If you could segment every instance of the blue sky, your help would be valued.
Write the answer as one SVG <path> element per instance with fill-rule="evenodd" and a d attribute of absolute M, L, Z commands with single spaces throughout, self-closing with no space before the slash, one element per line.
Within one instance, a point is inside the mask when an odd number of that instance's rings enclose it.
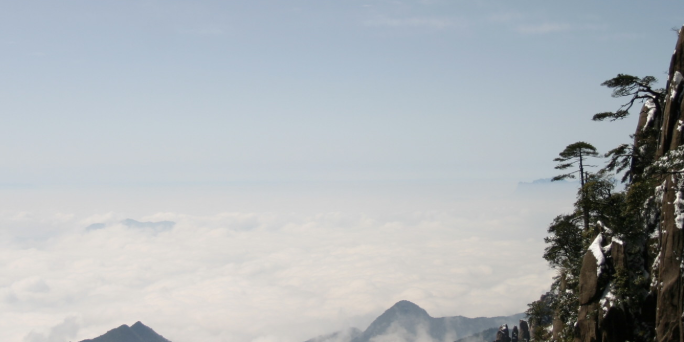
<path fill-rule="evenodd" d="M 622 102 L 599 84 L 619 73 L 656 76 L 663 83 L 677 35 L 670 30 L 683 24 L 684 3 L 671 1 L 352 1 L 64 1 L 3 2 L 0 8 L 0 254 L 0 339 L 27 342 L 61 342 L 91 338 L 119 325 L 143 321 L 173 341 L 242 342 L 295 342 L 352 326 L 365 329 L 372 319 L 399 300 L 411 300 L 435 316 L 491 316 L 518 313 L 547 289 L 554 274 L 541 257 L 547 224 L 557 215 L 570 210 L 574 195 L 573 185 L 542 185 L 523 194 L 515 184 L 555 175 L 553 159 L 568 143 L 590 141 L 602 152 L 628 140 L 636 126 L 636 115 L 617 123 L 591 122 L 592 114 L 617 109 Z M 144 222 L 174 221 L 174 229 L 162 232 L 136 230 L 122 223 L 128 218 Z M 106 228 L 86 231 L 94 223 Z"/>
<path fill-rule="evenodd" d="M 663 3 L 662 10 L 617 1 L 557 3 L 484 1 L 252 1 L 248 3 L 213 1 L 78 1 L 54 2 L 30 1 L 3 5 L 0 40 L 3 47 L 2 102 L 2 183 L 277 181 L 415 180 L 481 178 L 529 180 L 549 175 L 553 157 L 566 145 L 579 139 L 593 142 L 603 151 L 626 139 L 634 120 L 619 124 L 591 123 L 592 113 L 614 109 L 618 104 L 599 83 L 620 73 L 663 76 L 675 36 L 668 29 L 679 26 L 679 3 Z"/>

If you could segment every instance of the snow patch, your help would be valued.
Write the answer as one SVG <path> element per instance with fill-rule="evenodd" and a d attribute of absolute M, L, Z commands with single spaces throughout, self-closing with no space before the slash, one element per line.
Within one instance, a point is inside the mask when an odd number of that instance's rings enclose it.
<path fill-rule="evenodd" d="M 676 71 L 673 78 L 672 82 L 670 85 L 670 101 L 674 101 L 677 95 L 677 90 L 684 77 L 679 71 Z"/>
<path fill-rule="evenodd" d="M 675 224 L 678 229 L 684 228 L 684 178 L 678 180 L 677 184 L 676 195 L 674 202 L 673 202 L 675 218 Z"/>
<path fill-rule="evenodd" d="M 662 204 L 666 186 L 666 181 L 663 181 L 660 186 L 655 187 L 655 199 L 656 203 L 661 204 Z"/>
<path fill-rule="evenodd" d="M 609 244 L 603 247 L 602 248 L 603 254 L 606 255 L 610 253 L 612 248 L 612 244 Z"/>
<path fill-rule="evenodd" d="M 660 237 L 660 233 L 659 229 L 654 229 L 654 231 L 649 235 L 649 239 L 658 239 Z"/>
<path fill-rule="evenodd" d="M 599 303 L 602 309 L 604 316 L 608 313 L 607 312 L 609 308 L 614 306 L 615 305 L 616 297 L 612 290 L 613 290 L 613 283 L 611 282 L 605 289 L 600 300 L 599 299 Z"/>
<path fill-rule="evenodd" d="M 652 278 L 651 282 L 651 286 L 652 288 L 656 286 L 657 284 L 657 279 L 656 275 L 659 273 L 657 272 L 660 262 L 661 255 L 661 251 L 660 250 L 657 256 L 656 256 L 652 266 L 651 269 Z"/>
<path fill-rule="evenodd" d="M 648 109 L 646 122 L 643 127 L 642 131 L 646 129 L 653 120 L 655 115 L 656 107 L 656 105 L 653 99 L 654 98 L 650 98 L 645 102 L 644 106 Z"/>
<path fill-rule="evenodd" d="M 610 235 L 611 234 L 613 233 L 611 229 L 603 224 L 602 221 L 598 220 L 597 221 L 597 225 L 600 227 L 601 231 L 606 233 Z"/>
<path fill-rule="evenodd" d="M 604 264 L 605 260 L 604 253 L 603 255 L 602 248 L 603 237 L 600 233 L 592 243 L 589 247 L 589 249 L 592 253 L 597 261 L 597 276 L 600 276 L 601 272 L 601 266 Z"/>
<path fill-rule="evenodd" d="M 681 229 L 684 227 L 684 194 L 682 190 L 683 189 L 679 189 L 676 194 L 676 198 L 674 203 L 675 219 L 676 228 Z"/>

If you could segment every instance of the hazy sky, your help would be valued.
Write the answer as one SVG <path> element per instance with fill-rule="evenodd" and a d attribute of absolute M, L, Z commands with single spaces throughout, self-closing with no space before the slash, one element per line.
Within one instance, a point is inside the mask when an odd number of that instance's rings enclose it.
<path fill-rule="evenodd" d="M 500 315 L 521 312 L 550 285 L 552 273 L 541 258 L 547 222 L 570 207 L 573 189 L 516 194 L 515 183 L 554 176 L 552 160 L 567 144 L 584 139 L 604 151 L 628 140 L 635 127 L 635 116 L 618 123 L 592 123 L 593 113 L 617 109 L 620 102 L 599 84 L 621 72 L 664 79 L 676 36 L 670 29 L 683 24 L 684 3 L 672 1 L 443 1 L 437 0 L 261 1 L 30 1 L 0 2 L 0 340 L 32 342 L 58 342 L 91 338 L 121 324 L 141 320 L 175 342 L 298 341 L 349 326 L 362 328 L 397 300 L 409 299 L 435 315 Z M 162 232 L 128 227 L 120 223 L 128 218 L 140 221 L 174 221 L 174 229 Z M 85 231 L 93 223 L 104 223 L 104 230 Z"/>

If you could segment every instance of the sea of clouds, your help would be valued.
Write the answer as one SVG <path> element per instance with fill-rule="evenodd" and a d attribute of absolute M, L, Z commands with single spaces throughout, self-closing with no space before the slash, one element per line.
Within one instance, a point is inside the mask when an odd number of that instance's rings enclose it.
<path fill-rule="evenodd" d="M 189 211 L 157 211 L 158 207 L 140 208 L 145 199 L 131 200 L 134 206 L 110 205 L 117 210 L 96 212 L 87 196 L 64 196 L 68 201 L 57 202 L 61 191 L 33 190 L 44 200 L 33 210 L 18 210 L 30 203 L 31 195 L 0 212 L 0 334 L 5 341 L 60 342 L 93 338 L 124 323 L 130 325 L 139 320 L 174 342 L 275 341 L 294 342 L 354 326 L 363 330 L 376 317 L 398 300 L 407 299 L 426 309 L 433 317 L 463 315 L 468 317 L 507 315 L 526 310 L 526 305 L 547 290 L 554 273 L 541 257 L 546 226 L 554 216 L 568 210 L 573 198 L 526 195 L 475 196 L 476 191 L 464 196 L 450 196 L 457 190 L 431 184 L 431 189 L 368 193 L 312 191 L 307 195 L 292 195 L 297 205 L 288 204 L 289 191 L 262 190 L 247 206 L 240 206 L 240 194 L 233 194 L 235 202 L 211 193 L 206 196 L 237 210 L 218 210 L 222 205 L 195 211 L 188 200 L 203 202 L 197 193 L 182 198 Z M 161 203 L 169 195 L 162 191 L 154 196 Z M 122 195 L 117 203 L 127 203 Z M 160 226 L 146 222 L 166 222 Z M 308 210 L 295 208 L 305 204 Z M 131 224 L 131 219 L 144 224 Z"/>

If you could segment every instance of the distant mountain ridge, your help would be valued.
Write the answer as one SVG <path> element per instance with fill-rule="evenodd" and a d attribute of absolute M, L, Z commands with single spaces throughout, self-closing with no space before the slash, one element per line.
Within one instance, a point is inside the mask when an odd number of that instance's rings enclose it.
<path fill-rule="evenodd" d="M 101 336 L 91 339 L 83 340 L 79 342 L 171 342 L 156 332 L 139 321 L 130 326 L 124 324 L 117 328 L 111 330 Z"/>
<path fill-rule="evenodd" d="M 484 317 L 470 318 L 459 316 L 436 318 L 430 316 L 426 311 L 410 301 L 403 300 L 394 305 L 373 321 L 367 329 L 359 334 L 347 334 L 338 333 L 321 336 L 305 342 L 369 342 L 373 340 L 404 342 L 432 340 L 433 341 L 452 341 L 477 334 L 492 328 L 498 328 L 501 324 L 517 325 L 520 319 L 524 318 L 525 314 L 521 313 L 510 316 L 501 316 L 488 318 Z"/>
<path fill-rule="evenodd" d="M 310 339 L 305 342 L 369 342 L 373 341 L 412 342 L 419 341 L 450 342 L 462 339 L 456 342 L 474 342 L 491 341 L 492 332 L 495 334 L 499 326 L 506 324 L 511 327 L 518 324 L 525 314 L 521 313 L 509 316 L 467 318 L 462 316 L 444 317 L 438 318 L 432 317 L 423 309 L 411 302 L 402 299 L 373 321 L 364 332 L 356 328 L 352 328 Z M 96 338 L 83 340 L 79 342 L 172 342 L 138 321 L 130 327 L 124 324 Z"/>
<path fill-rule="evenodd" d="M 497 328 L 490 328 L 479 333 L 462 338 L 454 342 L 488 342 L 495 341 L 497 333 L 499 329 Z"/>

